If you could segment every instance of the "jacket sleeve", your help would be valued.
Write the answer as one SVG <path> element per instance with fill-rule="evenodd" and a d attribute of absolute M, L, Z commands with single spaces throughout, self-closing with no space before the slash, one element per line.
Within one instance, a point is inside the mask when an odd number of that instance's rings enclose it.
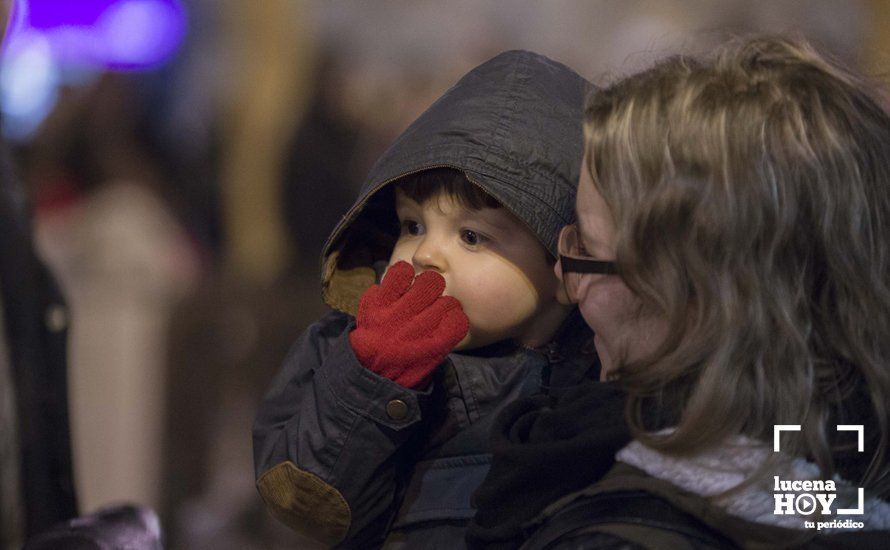
<path fill-rule="evenodd" d="M 348 340 L 348 333 L 354 326 L 354 318 L 343 313 L 332 312 L 308 328 L 294 346 L 261 405 L 253 429 L 254 456 L 258 490 L 273 515 L 297 531 L 331 545 L 371 540 L 382 536 L 394 511 L 404 476 L 406 444 L 421 425 L 421 409 L 428 406 L 431 393 L 409 390 L 364 368 L 355 357 Z"/>

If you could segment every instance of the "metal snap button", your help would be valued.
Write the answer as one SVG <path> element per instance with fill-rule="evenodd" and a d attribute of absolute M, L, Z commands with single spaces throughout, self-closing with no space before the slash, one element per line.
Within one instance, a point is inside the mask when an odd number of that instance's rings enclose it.
<path fill-rule="evenodd" d="M 68 314 L 67 310 L 64 306 L 57 304 L 51 306 L 46 310 L 44 319 L 45 325 L 50 332 L 57 333 L 63 331 L 68 327 Z"/>
<path fill-rule="evenodd" d="M 387 415 L 393 420 L 402 420 L 408 416 L 409 408 L 407 404 L 402 399 L 393 399 L 387 403 L 386 408 Z"/>

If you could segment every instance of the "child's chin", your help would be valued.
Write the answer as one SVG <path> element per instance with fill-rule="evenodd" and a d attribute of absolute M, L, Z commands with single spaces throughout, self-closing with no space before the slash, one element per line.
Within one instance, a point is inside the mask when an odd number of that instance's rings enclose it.
<path fill-rule="evenodd" d="M 473 334 L 469 333 L 455 346 L 454 351 L 459 351 L 469 349 L 472 347 L 472 335 Z"/>
<path fill-rule="evenodd" d="M 467 335 L 453 348 L 453 351 L 468 351 L 487 346 L 499 340 L 498 338 L 493 338 L 485 333 L 478 333 L 474 335 L 472 328 L 471 328 Z"/>

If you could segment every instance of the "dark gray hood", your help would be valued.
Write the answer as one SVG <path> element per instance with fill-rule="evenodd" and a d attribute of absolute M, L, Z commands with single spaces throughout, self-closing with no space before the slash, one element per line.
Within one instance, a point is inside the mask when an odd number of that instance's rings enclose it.
<path fill-rule="evenodd" d="M 339 310 L 354 313 L 360 296 L 375 280 L 374 263 L 388 259 L 395 240 L 394 207 L 388 185 L 407 175 L 437 167 L 450 167 L 461 171 L 525 223 L 555 257 L 559 229 L 574 220 L 574 205 L 583 147 L 582 113 L 584 99 L 592 85 L 566 66 L 534 53 L 509 50 L 470 71 L 409 126 L 376 163 L 362 187 L 357 201 L 338 224 L 326 242 L 323 254 L 323 292 L 326 303 Z"/>

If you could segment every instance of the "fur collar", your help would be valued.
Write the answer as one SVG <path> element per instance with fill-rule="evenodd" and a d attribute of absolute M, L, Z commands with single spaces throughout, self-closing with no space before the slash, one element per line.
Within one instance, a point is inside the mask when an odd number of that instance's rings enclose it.
<path fill-rule="evenodd" d="M 719 447 L 692 457 L 674 457 L 652 449 L 635 440 L 618 452 L 616 459 L 640 469 L 652 476 L 671 483 L 684 490 L 706 497 L 713 497 L 712 502 L 730 514 L 749 521 L 795 529 L 804 529 L 804 520 L 823 521 L 850 519 L 864 523 L 864 530 L 890 530 L 890 503 L 867 495 L 863 515 L 804 517 L 796 515 L 774 515 L 774 474 L 782 480 L 820 480 L 818 466 L 801 458 L 787 459 L 777 463 L 772 473 L 764 480 L 728 494 L 722 494 L 739 485 L 773 454 L 771 447 L 746 437 L 739 436 Z M 852 483 L 834 476 L 838 496 L 832 508 L 857 508 L 858 490 Z M 839 532 L 847 529 L 822 529 L 823 532 Z"/>

